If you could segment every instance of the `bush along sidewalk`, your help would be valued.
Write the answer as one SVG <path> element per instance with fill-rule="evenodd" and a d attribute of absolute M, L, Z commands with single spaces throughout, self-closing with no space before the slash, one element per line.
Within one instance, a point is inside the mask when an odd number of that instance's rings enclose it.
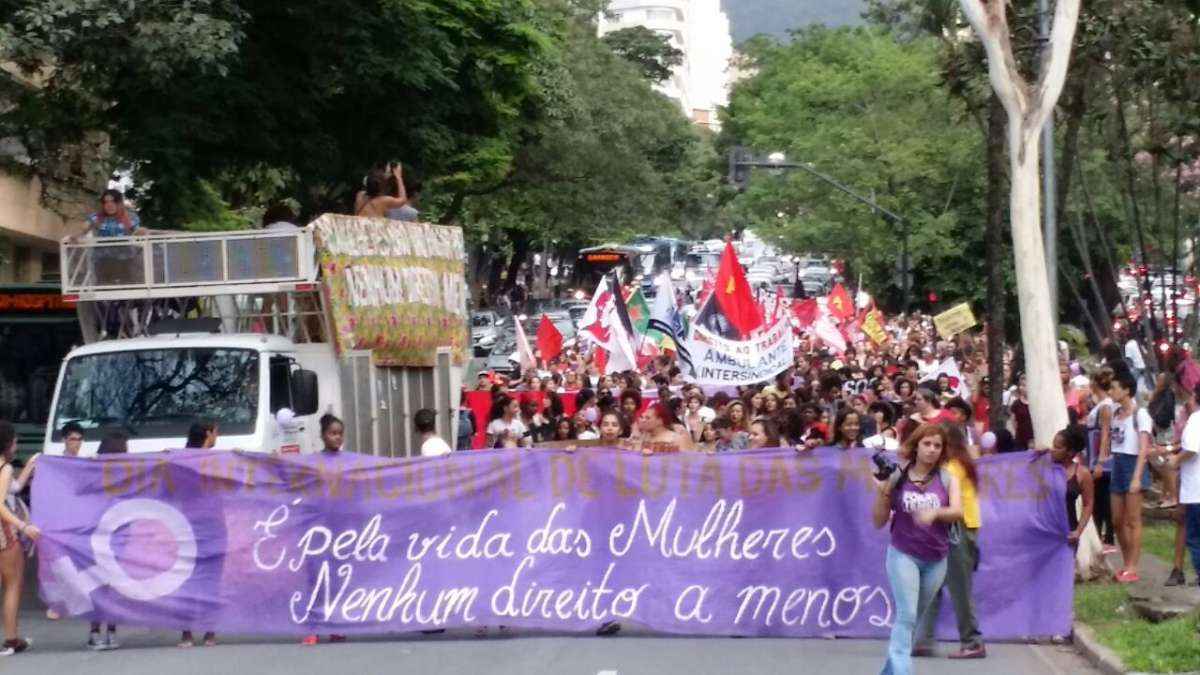
<path fill-rule="evenodd" d="M 1186 574 L 1191 585 L 1180 587 L 1164 587 L 1171 566 L 1152 554 L 1143 553 L 1140 573 L 1141 581 L 1129 586 L 1106 580 L 1077 584 L 1075 591 L 1075 620 L 1091 630 L 1077 631 L 1076 642 L 1084 654 L 1108 673 L 1133 672 L 1179 673 L 1200 671 L 1200 592 L 1191 573 Z M 1109 557 L 1110 566 L 1119 567 L 1120 557 L 1118 553 L 1115 560 Z"/>

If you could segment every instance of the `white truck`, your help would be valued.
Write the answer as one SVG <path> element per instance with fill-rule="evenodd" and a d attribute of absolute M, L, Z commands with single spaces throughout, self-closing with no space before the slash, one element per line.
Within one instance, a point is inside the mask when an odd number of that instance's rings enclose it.
<path fill-rule="evenodd" d="M 345 449 L 374 455 L 409 456 L 420 453 L 411 417 L 420 407 L 436 410 L 439 434 L 454 448 L 463 355 L 469 347 L 459 228 L 325 215 L 306 228 L 210 233 L 183 233 L 131 238 L 92 238 L 62 245 L 63 295 L 77 302 L 85 345 L 72 350 L 63 361 L 55 388 L 43 449 L 48 454 L 62 454 L 62 426 L 73 421 L 84 428 L 84 456 L 95 453 L 102 438 L 116 430 L 127 435 L 131 453 L 182 447 L 191 424 L 208 419 L 218 424 L 220 448 L 265 452 L 315 452 L 321 449 L 318 419 L 329 412 L 345 421 Z M 427 364 L 398 366 L 385 348 L 394 343 L 429 345 L 428 317 L 440 316 L 440 335 L 462 335 L 430 350 Z M 385 331 L 364 347 L 353 329 L 368 314 L 387 319 Z M 443 260 L 411 240 L 423 237 L 440 241 Z M 424 324 L 396 318 L 411 315 L 415 307 Z M 437 263 L 437 274 L 421 267 Z"/>

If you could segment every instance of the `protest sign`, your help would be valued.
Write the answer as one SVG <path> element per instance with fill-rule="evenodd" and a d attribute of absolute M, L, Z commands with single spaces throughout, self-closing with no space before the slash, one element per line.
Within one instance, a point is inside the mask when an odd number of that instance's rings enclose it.
<path fill-rule="evenodd" d="M 880 345 L 888 341 L 888 335 L 884 327 L 884 322 L 882 314 L 879 310 L 873 310 L 865 314 L 861 326 L 862 332 L 868 336 L 875 344 Z"/>
<path fill-rule="evenodd" d="M 698 324 L 693 324 L 688 343 L 692 357 L 693 371 L 688 380 L 701 384 L 720 385 L 757 384 L 768 381 L 793 364 L 793 332 L 789 323 L 782 319 L 761 334 L 746 340 L 737 341 L 726 339 L 709 331 Z"/>
<path fill-rule="evenodd" d="M 162 628 L 298 635 L 318 633 L 366 634 L 491 625 L 586 632 L 609 620 L 628 620 L 667 634 L 886 637 L 896 614 L 884 567 L 889 532 L 869 524 L 875 492 L 869 451 L 825 449 L 799 454 L 789 448 L 713 455 L 646 456 L 604 447 L 575 451 L 487 451 L 401 461 L 353 454 L 286 456 L 199 450 L 95 458 L 42 457 L 34 487 L 34 522 L 42 531 L 38 560 L 42 599 L 65 616 Z M 981 629 L 992 641 L 1068 635 L 1071 625 L 1073 558 L 1067 543 L 1064 472 L 1046 457 L 1021 453 L 985 458 L 979 462 L 982 561 L 974 582 Z M 939 634 L 955 637 L 949 603 L 945 603 Z"/>
<path fill-rule="evenodd" d="M 948 339 L 978 324 L 968 303 L 962 303 L 934 317 L 934 322 L 937 332 L 944 339 Z"/>
<path fill-rule="evenodd" d="M 464 248 L 461 228 L 374 218 L 356 218 L 327 214 L 312 223 L 317 251 L 339 353 L 361 349 L 373 350 L 377 366 L 433 366 L 438 347 L 452 347 L 457 365 L 465 363 L 469 337 L 466 326 L 466 304 L 469 293 L 464 276 Z"/>

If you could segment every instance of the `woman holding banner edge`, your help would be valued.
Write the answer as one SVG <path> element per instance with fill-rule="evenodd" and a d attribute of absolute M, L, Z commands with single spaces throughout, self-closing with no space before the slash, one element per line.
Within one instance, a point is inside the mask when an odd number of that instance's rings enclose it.
<path fill-rule="evenodd" d="M 11 462 L 16 452 L 16 432 L 14 426 L 6 421 L 0 421 L 0 584 L 3 588 L 3 600 L 2 611 L 4 642 L 0 646 L 0 657 L 25 651 L 29 646 L 29 641 L 19 636 L 18 629 L 18 613 L 23 584 L 26 558 L 19 535 L 23 535 L 35 542 L 40 536 L 40 531 L 36 526 L 24 521 L 9 508 L 6 502 L 14 472 Z"/>
<path fill-rule="evenodd" d="M 885 480 L 877 481 L 878 489 L 872 512 L 874 526 L 881 528 L 890 521 L 891 540 L 887 550 L 886 569 L 895 602 L 896 612 L 888 648 L 888 657 L 880 675 L 909 675 L 912 671 L 912 648 L 917 621 L 945 580 L 949 547 L 949 524 L 963 518 L 961 490 L 958 481 L 944 467 L 948 442 L 945 430 L 939 425 L 923 424 L 915 429 L 906 441 L 905 447 L 911 460 L 896 469 Z"/>

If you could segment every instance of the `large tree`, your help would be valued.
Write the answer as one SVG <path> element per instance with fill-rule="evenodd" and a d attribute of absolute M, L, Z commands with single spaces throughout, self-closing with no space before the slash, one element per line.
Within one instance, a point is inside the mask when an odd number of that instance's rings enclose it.
<path fill-rule="evenodd" d="M 432 3 L 415 0 L 318 0 L 286 4 L 271 0 L 200 0 L 181 4 L 164 0 L 118 3 L 95 0 L 5 1 L 0 60 L 14 63 L 37 82 L 32 88 L 8 80 L 0 95 L 16 104 L 0 116 L 0 135 L 16 135 L 37 156 L 47 157 L 92 129 L 111 134 L 116 162 L 131 168 L 148 217 L 169 226 L 197 216 L 210 203 L 206 191 L 272 170 L 309 211 L 346 207 L 357 180 L 372 163 L 394 159 L 460 187 L 489 181 L 509 170 L 525 122 L 539 113 L 533 74 L 556 35 L 553 21 L 534 0 L 446 0 Z"/>
<path fill-rule="evenodd" d="M 646 78 L 656 83 L 660 83 L 671 77 L 673 69 L 682 64 L 684 55 L 682 51 L 672 46 L 667 38 L 643 26 L 632 26 L 606 34 L 603 38 L 604 43 L 615 52 L 639 67 Z"/>
<path fill-rule="evenodd" d="M 738 142 L 764 154 L 780 150 L 793 162 L 804 162 L 906 218 L 917 291 L 935 291 L 948 301 L 982 300 L 985 273 L 980 203 L 982 143 L 964 107 L 940 88 L 937 45 L 930 37 L 901 42 L 880 29 L 830 29 L 801 31 L 787 44 L 762 39 L 743 47 L 757 74 L 735 86 L 723 135 L 726 146 Z M 860 203 L 801 170 L 777 176 L 762 170 L 730 207 L 732 217 L 783 239 L 792 250 L 822 250 L 847 259 L 877 293 L 891 288 L 889 307 L 899 309 L 900 286 L 897 271 L 904 231 L 901 224 L 890 223 Z"/>
<path fill-rule="evenodd" d="M 456 207 L 461 209 L 461 220 L 478 240 L 485 236 L 493 253 L 497 244 L 507 247 L 508 284 L 515 282 L 515 273 L 530 251 L 552 246 L 565 252 L 579 246 L 609 240 L 621 240 L 636 234 L 706 234 L 710 231 L 719 188 L 712 146 L 669 99 L 654 91 L 645 72 L 596 38 L 591 27 L 581 23 L 561 46 L 557 66 L 539 75 L 548 106 L 541 121 L 530 128 L 527 141 L 521 146 L 509 173 L 489 187 L 467 193 Z M 500 278 L 498 265 L 490 276 L 494 283 Z"/>
<path fill-rule="evenodd" d="M 1017 64 L 1008 25 L 1008 3 L 1003 0 L 962 0 L 963 12 L 987 50 L 990 82 L 1007 114 L 1007 147 L 1009 158 L 1011 192 L 1009 208 L 1015 258 L 1022 340 L 1035 441 L 1039 447 L 1048 447 L 1057 431 L 1067 424 L 1067 412 L 1064 394 L 1059 377 L 1057 340 L 1054 330 L 1056 318 L 1052 313 L 1040 215 L 1039 146 L 1041 131 L 1052 113 L 1064 85 L 1080 7 L 1080 0 L 1058 0 L 1050 40 L 1039 65 L 1037 80 L 1031 81 Z"/>

